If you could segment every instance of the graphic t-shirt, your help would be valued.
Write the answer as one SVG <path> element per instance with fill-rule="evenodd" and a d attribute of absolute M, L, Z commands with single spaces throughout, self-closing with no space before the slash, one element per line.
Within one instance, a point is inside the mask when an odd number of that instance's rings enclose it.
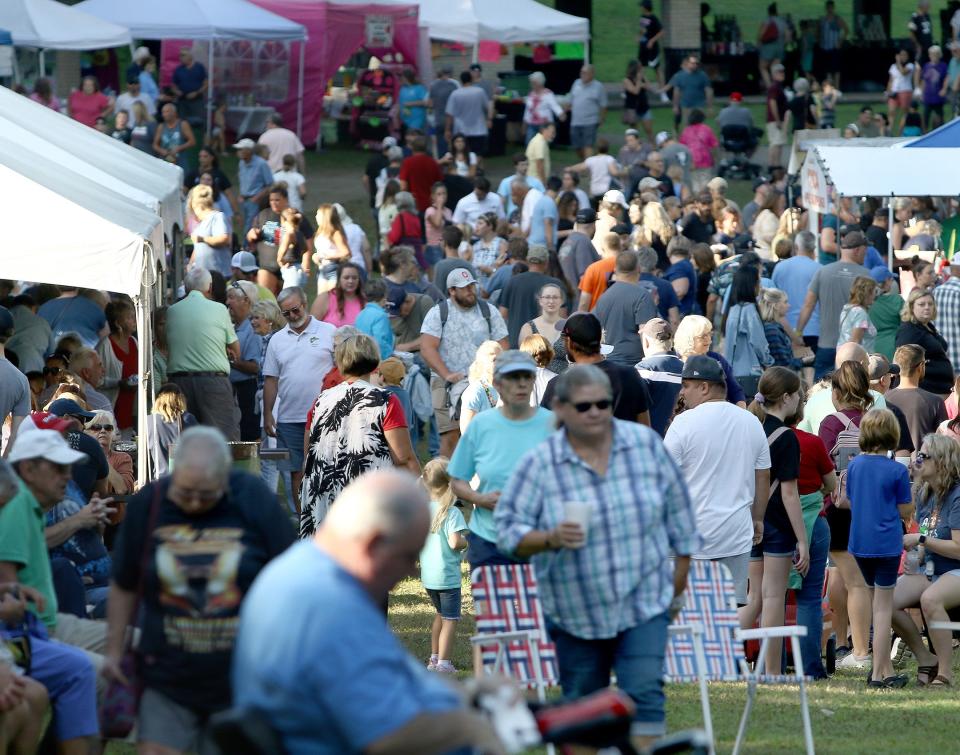
<path fill-rule="evenodd" d="M 137 591 L 143 562 L 147 562 L 141 606 L 144 613 L 140 646 L 144 682 L 181 704 L 202 711 L 216 711 L 230 705 L 229 665 L 238 629 L 240 602 L 260 570 L 294 541 L 293 529 L 261 479 L 236 470 L 230 474 L 228 494 L 206 513 L 191 517 L 165 497 L 170 483 L 166 479 L 149 486 L 129 500 L 126 518 L 115 543 L 113 578 L 123 590 Z M 147 533 L 156 485 L 160 485 L 162 497 L 152 533 Z"/>

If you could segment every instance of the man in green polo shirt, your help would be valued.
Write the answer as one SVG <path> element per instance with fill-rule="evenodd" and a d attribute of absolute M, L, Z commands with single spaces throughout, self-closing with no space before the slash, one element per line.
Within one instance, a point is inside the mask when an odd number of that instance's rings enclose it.
<path fill-rule="evenodd" d="M 19 492 L 0 510 L 0 583 L 19 583 L 25 596 L 34 604 L 33 608 L 46 626 L 51 637 L 85 650 L 98 671 L 102 664 L 101 654 L 105 648 L 106 624 L 59 613 L 57 598 L 54 590 L 49 556 L 44 533 L 44 513 L 64 499 L 68 482 L 71 477 L 71 465 L 85 458 L 85 454 L 73 450 L 58 431 L 32 429 L 20 433 L 8 457 L 21 480 Z"/>
<path fill-rule="evenodd" d="M 168 374 L 170 381 L 178 385 L 186 397 L 188 410 L 203 424 L 216 427 L 231 441 L 240 441 L 240 411 L 228 376 L 231 364 L 241 358 L 239 343 L 227 307 L 210 299 L 211 283 L 210 273 L 201 267 L 193 267 L 185 276 L 186 297 L 170 307 L 167 313 L 166 336 L 169 349 Z"/>

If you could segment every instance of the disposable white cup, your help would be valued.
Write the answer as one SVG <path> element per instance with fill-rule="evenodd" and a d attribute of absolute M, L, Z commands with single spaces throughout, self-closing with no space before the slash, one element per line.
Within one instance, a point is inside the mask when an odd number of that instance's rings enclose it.
<path fill-rule="evenodd" d="M 584 539 L 588 538 L 591 517 L 592 515 L 592 508 L 590 504 L 580 501 L 566 501 L 564 504 L 564 521 L 578 524 L 583 531 Z"/>

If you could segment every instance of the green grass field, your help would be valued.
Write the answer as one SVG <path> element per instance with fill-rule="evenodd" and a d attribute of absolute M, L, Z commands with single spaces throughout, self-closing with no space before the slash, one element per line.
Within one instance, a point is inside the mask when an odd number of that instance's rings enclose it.
<path fill-rule="evenodd" d="M 627 61 L 636 55 L 636 20 L 639 14 L 638 0 L 593 0 L 592 39 L 591 48 L 599 79 L 606 81 L 616 81 L 623 77 Z M 737 17 L 744 39 L 751 42 L 755 39 L 760 21 L 764 14 L 769 0 L 709 0 L 713 14 L 732 15 Z M 782 15 L 789 13 L 796 24 L 803 20 L 819 18 L 823 11 L 823 2 L 819 0 L 794 0 L 780 3 L 779 10 Z M 891 33 L 894 38 L 907 37 L 906 23 L 917 4 L 911 0 L 891 0 Z M 844 17 L 853 32 L 853 2 L 842 0 L 837 3 L 837 13 Z M 663 18 L 663 4 L 671 0 L 660 0 L 654 4 L 657 14 Z M 939 33 L 940 26 L 938 18 L 934 18 L 935 34 Z M 553 0 L 538 0 L 549 6 L 554 6 Z M 943 3 L 934 3 L 937 12 Z M 708 26 L 712 28 L 712 17 L 708 17 Z"/>

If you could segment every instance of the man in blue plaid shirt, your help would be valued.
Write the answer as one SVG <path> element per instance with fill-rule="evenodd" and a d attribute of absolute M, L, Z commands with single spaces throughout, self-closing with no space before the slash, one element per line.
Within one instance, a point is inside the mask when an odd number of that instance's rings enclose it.
<path fill-rule="evenodd" d="M 680 610 L 691 555 L 701 543 L 685 481 L 654 430 L 612 418 L 612 389 L 606 374 L 594 365 L 576 365 L 556 379 L 553 409 L 562 429 L 522 457 L 493 510 L 500 550 L 521 557 L 532 557 L 549 633 L 556 645 L 561 685 L 567 698 L 574 699 L 608 686 L 612 669 L 620 686 L 638 705 L 631 735 L 641 747 L 666 732 L 662 675 L 669 619 Z"/>

